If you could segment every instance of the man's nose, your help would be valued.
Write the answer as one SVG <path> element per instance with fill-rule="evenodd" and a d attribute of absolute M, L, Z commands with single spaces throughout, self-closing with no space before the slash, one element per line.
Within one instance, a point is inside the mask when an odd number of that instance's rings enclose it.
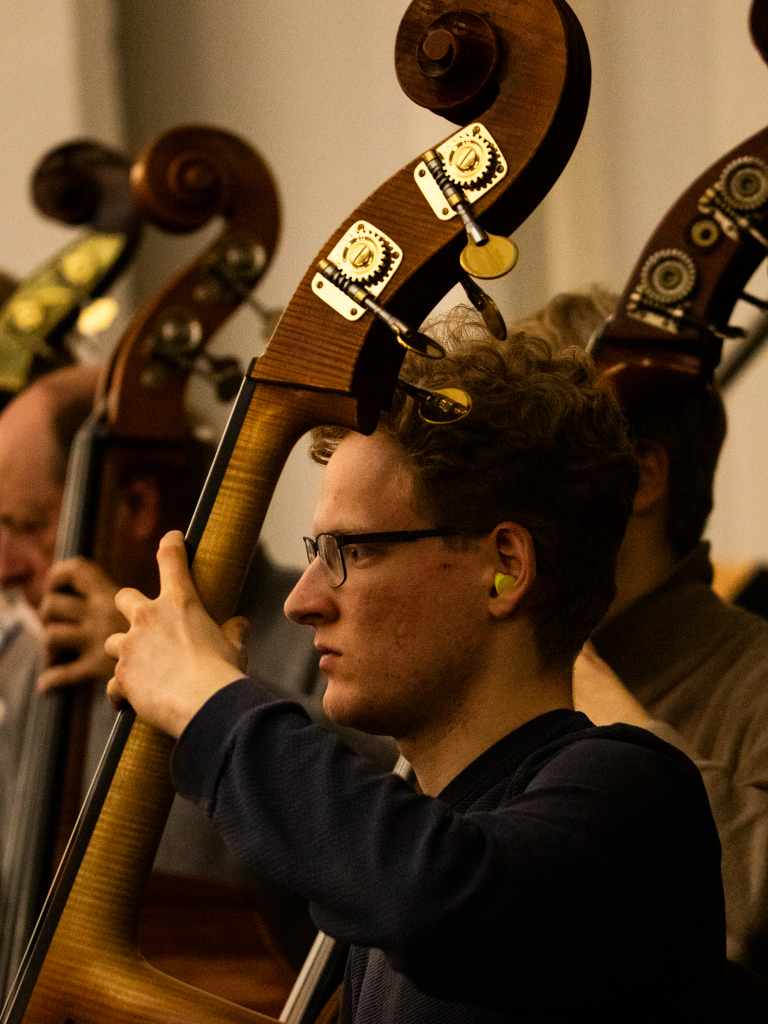
<path fill-rule="evenodd" d="M 338 614 L 335 597 L 336 591 L 327 584 L 319 557 L 307 567 L 286 600 L 284 606 L 284 614 L 293 621 L 300 624 L 315 625 L 335 619 Z"/>
<path fill-rule="evenodd" d="M 23 583 L 30 574 L 32 567 L 25 550 L 25 545 L 21 542 L 6 528 L 0 527 L 0 586 L 5 586 Z"/>

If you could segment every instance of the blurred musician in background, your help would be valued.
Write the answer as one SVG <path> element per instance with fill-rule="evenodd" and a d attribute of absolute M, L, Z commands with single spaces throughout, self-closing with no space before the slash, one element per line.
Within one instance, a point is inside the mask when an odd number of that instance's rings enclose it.
<path fill-rule="evenodd" d="M 0 763 L 3 769 L 2 811 L 12 797 L 28 704 L 36 690 L 65 685 L 91 685 L 94 691 L 84 778 L 90 780 L 114 722 L 114 712 L 103 691 L 115 665 L 103 648 L 105 638 L 127 624 L 113 604 L 117 586 L 95 563 L 82 557 L 53 564 L 69 450 L 78 429 L 92 409 L 98 373 L 95 368 L 70 367 L 49 374 L 20 394 L 0 414 L 0 585 L 10 596 L 0 628 L 0 695 L 4 702 L 4 716 L 0 725 Z M 186 879 L 178 888 L 179 905 L 189 896 L 189 879 L 234 882 L 257 890 L 259 906 L 283 952 L 297 968 L 314 934 L 302 902 L 253 877 L 230 853 L 204 817 L 191 803 L 177 798 L 155 864 L 155 871 Z M 158 538 L 172 526 L 187 523 L 202 485 L 208 456 L 192 441 L 187 475 L 170 479 L 140 472 L 124 482 L 114 526 L 114 544 L 129 550 L 133 578 L 155 588 Z M 311 700 L 318 683 L 317 658 L 307 633 L 283 617 L 282 604 L 299 574 L 275 566 L 259 551 L 246 587 L 244 608 L 257 614 L 253 639 L 264 655 L 259 669 L 275 691 Z M 216 993 L 278 1013 L 294 976 L 253 914 L 253 925 L 244 945 L 263 946 L 268 960 L 259 978 L 249 977 L 254 962 L 243 959 Z M 186 915 L 176 927 L 172 907 L 154 915 L 152 930 L 144 933 L 144 951 L 159 967 L 164 965 L 183 979 L 203 984 L 204 950 L 195 962 L 193 924 Z M 195 928 L 204 933 L 204 919 Z"/>
<path fill-rule="evenodd" d="M 713 502 L 713 479 L 726 428 L 724 405 L 715 385 L 701 381 L 678 392 L 654 393 L 633 405 L 628 414 L 640 466 L 640 483 L 617 565 L 617 594 L 606 616 L 591 638 L 593 645 L 576 663 L 574 703 L 597 723 L 627 722 L 645 727 L 687 752 L 701 769 L 723 848 L 722 865 L 727 914 L 729 959 L 768 979 L 768 621 L 721 600 L 713 591 L 709 544 L 700 540 Z M 596 288 L 588 294 L 570 293 L 558 296 L 539 313 L 514 326 L 558 344 L 585 346 L 593 333 L 614 310 L 617 297 Z M 764 1010 L 768 1011 L 768 987 L 764 988 Z"/>

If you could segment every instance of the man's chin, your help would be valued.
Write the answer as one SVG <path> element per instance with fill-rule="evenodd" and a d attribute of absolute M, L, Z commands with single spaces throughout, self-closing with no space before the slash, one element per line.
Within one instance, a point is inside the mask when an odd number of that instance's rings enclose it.
<path fill-rule="evenodd" d="M 382 718 L 381 709 L 374 706 L 357 695 L 346 690 L 330 680 L 323 699 L 323 709 L 328 718 L 337 725 L 374 735 L 390 735 Z"/>

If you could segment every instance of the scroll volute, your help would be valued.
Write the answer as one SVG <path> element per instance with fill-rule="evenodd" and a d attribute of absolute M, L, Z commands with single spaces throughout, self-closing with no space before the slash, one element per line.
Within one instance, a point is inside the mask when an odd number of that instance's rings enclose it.
<path fill-rule="evenodd" d="M 644 248 L 619 301 L 617 310 L 591 345 L 592 354 L 627 406 L 661 388 L 677 388 L 712 378 L 725 339 L 740 336 L 741 330 L 729 326 L 729 319 L 752 274 L 768 254 L 768 127 L 739 145 L 717 161 L 688 188 L 667 213 Z M 752 36 L 765 61 L 768 55 L 768 0 L 755 0 L 751 14 Z"/>
<path fill-rule="evenodd" d="M 395 53 L 397 77 L 410 99 L 452 119 L 480 119 L 508 163 L 508 174 L 473 205 L 478 220 L 486 230 L 507 236 L 532 212 L 560 174 L 575 145 L 585 117 L 589 92 L 589 56 L 581 28 L 567 5 L 556 0 L 531 0 L 525 3 L 431 0 L 415 0 L 407 10 L 398 32 Z M 388 328 L 368 314 L 351 323 L 313 294 L 312 283 L 317 267 L 311 264 L 253 373 L 256 379 L 335 392 L 342 397 L 334 414 L 339 417 L 345 400 L 349 403 L 346 424 L 367 432 L 374 428 L 379 409 L 388 407 L 404 352 Z M 467 240 L 459 219 L 439 220 L 413 180 L 418 157 L 382 185 L 342 224 L 317 256 L 323 259 L 356 222 L 367 221 L 390 239 L 403 260 L 379 298 L 389 312 L 416 328 L 460 277 L 459 256 Z M 442 72 L 441 60 L 451 65 Z"/>
<path fill-rule="evenodd" d="M 170 232 L 185 233 L 198 229 L 219 215 L 224 221 L 222 232 L 210 246 L 145 305 L 125 332 L 111 359 L 101 389 L 108 414 L 110 436 L 134 440 L 183 439 L 187 431 L 183 407 L 185 385 L 194 359 L 214 333 L 246 297 L 264 272 L 277 242 L 279 222 L 278 197 L 269 171 L 254 150 L 234 134 L 210 127 L 190 126 L 172 129 L 158 138 L 136 161 L 130 174 L 134 201 L 144 219 Z"/>

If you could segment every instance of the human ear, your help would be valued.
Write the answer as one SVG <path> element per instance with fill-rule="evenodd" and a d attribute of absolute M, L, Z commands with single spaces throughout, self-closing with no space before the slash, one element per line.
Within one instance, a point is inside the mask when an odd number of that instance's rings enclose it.
<path fill-rule="evenodd" d="M 160 517 L 160 495 L 156 479 L 148 475 L 135 476 L 126 487 L 125 500 L 130 516 L 128 528 L 134 540 L 138 542 L 146 541 L 152 538 L 159 525 Z"/>
<path fill-rule="evenodd" d="M 669 458 L 666 449 L 659 443 L 652 441 L 642 441 L 637 445 L 636 454 L 639 465 L 639 482 L 633 505 L 633 513 L 642 515 L 656 508 L 666 497 L 668 493 L 669 471 Z"/>
<path fill-rule="evenodd" d="M 493 615 L 500 618 L 507 617 L 530 586 L 536 574 L 535 555 L 533 541 L 529 531 L 518 524 L 509 521 L 498 525 L 491 535 L 494 549 L 493 554 L 496 563 L 490 590 L 490 610 Z"/>

